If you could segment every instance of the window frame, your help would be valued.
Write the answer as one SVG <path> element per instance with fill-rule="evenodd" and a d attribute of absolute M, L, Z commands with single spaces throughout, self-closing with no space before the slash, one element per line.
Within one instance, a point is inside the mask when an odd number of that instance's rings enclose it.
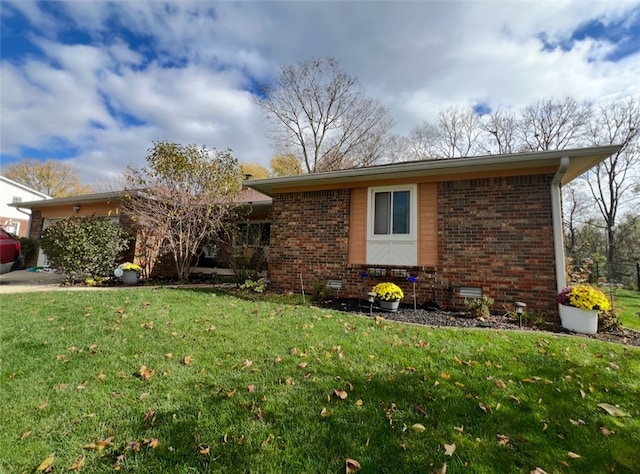
<path fill-rule="evenodd" d="M 367 224 L 367 241 L 384 242 L 417 242 L 418 216 L 417 208 L 418 206 L 418 193 L 417 184 L 409 184 L 407 185 L 398 185 L 374 187 L 369 188 L 367 208 L 368 215 Z M 375 197 L 377 193 L 390 192 L 398 192 L 401 191 L 409 191 L 409 233 L 405 234 L 396 234 L 392 233 L 386 234 L 375 234 Z"/>

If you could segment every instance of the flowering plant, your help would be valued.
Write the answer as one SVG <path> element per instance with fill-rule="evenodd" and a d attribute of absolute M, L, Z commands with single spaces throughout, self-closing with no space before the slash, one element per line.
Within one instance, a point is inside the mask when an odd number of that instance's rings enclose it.
<path fill-rule="evenodd" d="M 142 271 L 142 269 L 140 265 L 133 263 L 127 262 L 120 265 L 118 266 L 124 271 L 134 271 L 138 272 Z"/>
<path fill-rule="evenodd" d="M 575 286 L 566 288 L 561 291 L 556 298 L 556 302 L 563 305 L 588 310 L 608 311 L 610 308 L 610 302 L 604 293 L 599 289 L 587 284 L 580 284 Z"/>
<path fill-rule="evenodd" d="M 401 299 L 405 296 L 401 288 L 395 284 L 391 282 L 383 282 L 385 283 L 380 283 L 374 286 L 372 290 L 376 295 L 378 299 L 386 301 L 392 301 Z"/>

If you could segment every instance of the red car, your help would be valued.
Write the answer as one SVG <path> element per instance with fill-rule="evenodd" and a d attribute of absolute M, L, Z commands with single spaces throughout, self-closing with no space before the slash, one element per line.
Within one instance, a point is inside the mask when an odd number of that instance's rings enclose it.
<path fill-rule="evenodd" d="M 0 275 L 20 268 L 24 267 L 24 259 L 21 253 L 21 247 L 18 238 L 0 228 Z"/>

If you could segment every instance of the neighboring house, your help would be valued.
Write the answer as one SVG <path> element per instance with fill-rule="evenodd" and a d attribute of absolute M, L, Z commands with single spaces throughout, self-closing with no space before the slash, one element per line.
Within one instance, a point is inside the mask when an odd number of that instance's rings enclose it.
<path fill-rule="evenodd" d="M 21 203 L 20 206 L 31 211 L 31 227 L 29 237 L 36 245 L 38 249 L 38 255 L 31 260 L 26 262 L 27 266 L 48 266 L 46 255 L 40 250 L 40 241 L 42 233 L 47 227 L 56 221 L 74 216 L 82 217 L 95 215 L 109 217 L 126 228 L 131 226 L 127 219 L 120 214 L 120 206 L 121 190 L 112 192 L 99 193 Z M 240 224 L 248 229 L 268 223 L 271 199 L 254 190 L 243 188 L 237 203 L 245 206 L 250 210 L 247 221 Z M 175 272 L 175 267 L 171 258 L 165 258 L 156 264 L 153 271 L 153 275 L 172 276 Z M 202 273 L 225 273 L 226 269 L 217 268 L 221 259 L 210 259 L 202 258 L 205 268 L 197 267 L 192 271 Z M 134 261 L 134 246 L 131 246 L 129 254 L 124 258 Z"/>
<path fill-rule="evenodd" d="M 29 201 L 45 199 L 51 199 L 51 197 L 0 175 L 0 227 L 7 231 L 20 237 L 27 237 L 29 233 L 30 209 L 20 207 L 20 203 Z"/>
<path fill-rule="evenodd" d="M 405 278 L 409 275 L 419 277 L 416 287 L 418 304 L 432 299 L 442 307 L 462 308 L 466 297 L 485 295 L 495 299 L 494 310 L 512 309 L 515 301 L 526 302 L 528 310 L 556 315 L 556 293 L 566 285 L 561 202 L 561 187 L 613 154 L 620 147 L 608 146 L 581 149 L 410 162 L 313 174 L 246 181 L 246 185 L 273 198 L 268 274 L 271 288 L 281 291 L 300 291 L 303 283 L 308 290 L 316 282 L 330 282 L 340 296 L 363 297 L 379 281 L 394 281 L 404 289 L 406 302 L 412 301 L 413 287 Z"/>

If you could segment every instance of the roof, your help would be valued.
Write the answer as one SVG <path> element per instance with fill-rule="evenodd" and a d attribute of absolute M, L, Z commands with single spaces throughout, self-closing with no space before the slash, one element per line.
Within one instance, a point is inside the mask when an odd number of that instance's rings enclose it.
<path fill-rule="evenodd" d="M 15 187 L 25 191 L 31 194 L 38 195 L 45 199 L 53 199 L 48 195 L 33 189 L 20 183 L 14 181 L 4 176 L 0 175 L 0 180 L 5 182 Z"/>
<path fill-rule="evenodd" d="M 612 145 L 585 148 L 519 153 L 515 154 L 495 155 L 405 162 L 368 167 L 282 177 L 244 181 L 244 185 L 252 188 L 266 195 L 271 196 L 288 188 L 335 188 L 375 180 L 387 180 L 430 176 L 434 177 L 441 176 L 450 181 L 452 176 L 472 173 L 493 172 L 507 176 L 511 172 L 525 168 L 559 168 L 561 159 L 565 157 L 569 159 L 569 165 L 560 182 L 564 185 L 581 175 L 619 150 L 620 145 Z"/>
<path fill-rule="evenodd" d="M 77 205 L 102 202 L 109 202 L 119 200 L 123 191 L 113 191 L 111 192 L 97 193 L 58 198 L 52 198 L 45 200 L 40 200 L 23 202 L 10 204 L 14 207 L 18 207 L 27 209 L 55 207 L 62 205 Z M 239 204 L 250 204 L 254 206 L 267 205 L 271 204 L 271 198 L 255 190 L 243 188 L 240 193 L 240 197 L 237 202 Z"/>

